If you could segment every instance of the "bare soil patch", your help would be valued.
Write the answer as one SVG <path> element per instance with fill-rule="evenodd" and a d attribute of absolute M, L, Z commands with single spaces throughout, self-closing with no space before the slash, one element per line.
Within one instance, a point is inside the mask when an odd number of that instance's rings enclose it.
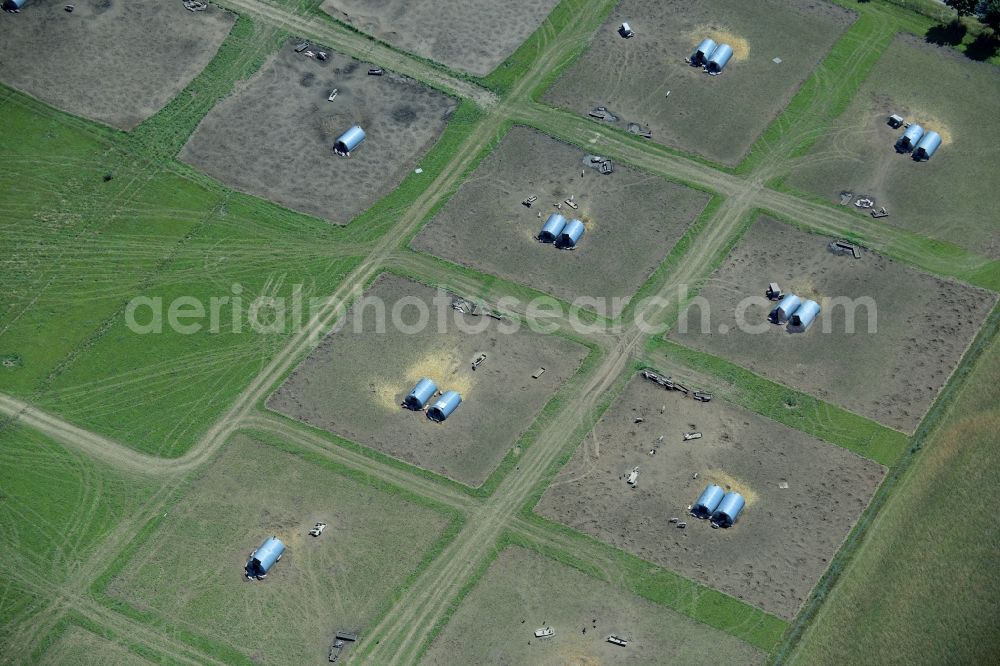
<path fill-rule="evenodd" d="M 0 81 L 65 111 L 127 130 L 131 129 L 166 105 L 209 63 L 235 22 L 236 16 L 211 4 L 208 10 L 194 13 L 185 10 L 180 0 L 103 0 L 76 4 L 72 14 L 64 11 L 62 2 L 30 2 L 17 14 L 0 13 L 0 51 L 6 55 L 0 61 Z"/>
<path fill-rule="evenodd" d="M 580 304 L 609 316 L 617 316 L 630 298 L 661 262 L 708 202 L 708 195 L 617 164 L 609 176 L 598 173 L 586 152 L 525 127 L 515 127 L 482 163 L 434 219 L 410 242 L 413 248 L 477 270 L 486 271 L 570 301 L 582 297 L 598 300 Z M 582 219 L 587 231 L 574 251 L 562 251 L 535 239 L 549 213 Z M 531 209 L 521 204 L 524 198 L 538 196 Z M 563 202 L 572 196 L 578 208 L 574 210 Z M 563 204 L 559 211 L 552 204 Z"/>
<path fill-rule="evenodd" d="M 695 305 L 684 314 L 669 336 L 686 345 L 726 358 L 770 379 L 811 394 L 899 430 L 912 433 L 948 379 L 997 299 L 991 292 L 929 275 L 866 250 L 859 259 L 831 254 L 827 246 L 832 239 L 798 230 L 765 217 L 756 222 L 721 267 L 714 272 L 700 294 L 709 304 L 707 311 Z M 750 303 L 743 317 L 746 329 L 737 326 L 736 306 L 747 296 L 760 297 L 773 280 L 785 291 L 821 302 L 823 298 L 869 299 L 874 308 L 858 307 L 851 316 L 847 307 L 828 307 L 805 333 L 789 333 L 784 326 L 769 325 L 765 320 L 774 303 Z M 708 312 L 706 327 L 702 327 L 703 312 Z"/>
<path fill-rule="evenodd" d="M 325 664 L 333 634 L 338 629 L 369 630 L 387 597 L 411 574 L 447 524 L 447 518 L 425 507 L 362 484 L 245 436 L 237 436 L 181 503 L 173 506 L 156 533 L 140 549 L 110 585 L 109 593 L 136 608 L 155 613 L 168 623 L 230 646 L 257 663 L 290 664 Z M 247 581 L 242 573 L 250 553 L 272 534 L 287 544 L 285 552 L 263 581 Z M 329 524 L 319 538 L 306 533 L 318 520 Z"/>
<path fill-rule="evenodd" d="M 656 142 L 686 150 L 733 166 L 786 104 L 855 16 L 850 11 L 821 2 L 800 3 L 730 0 L 695 4 L 678 0 L 622 0 L 598 31 L 589 48 L 542 97 L 545 101 L 585 115 L 596 106 L 607 106 L 620 120 L 612 125 L 623 130 L 630 121 L 651 128 Z M 727 40 L 734 48 L 734 57 L 721 75 L 713 77 L 684 62 L 701 38 L 712 37 Z M 632 39 L 622 39 L 616 29 L 627 21 L 636 34 Z M 780 65 L 771 61 L 780 56 Z"/>
<path fill-rule="evenodd" d="M 636 375 L 549 487 L 536 509 L 538 513 L 787 619 L 794 617 L 880 483 L 885 470 L 876 463 L 718 399 L 704 404 L 667 391 Z M 743 493 L 749 502 L 733 528 L 712 530 L 708 522 L 691 518 L 686 511 L 709 482 Z M 640 472 L 636 489 L 628 487 L 623 476 L 638 464 Z M 703 438 L 682 442 L 684 432 L 701 431 Z M 688 523 L 684 530 L 668 522 L 673 516 Z M 648 453 L 664 437 L 654 456 Z"/>
<path fill-rule="evenodd" d="M 500 664 L 589 665 L 620 663 L 657 665 L 662 664 L 763 664 L 767 654 L 729 635 L 664 607 L 619 590 L 567 566 L 520 547 L 506 548 L 462 604 L 421 662 L 426 665 L 477 664 Z M 551 625 L 556 636 L 543 640 L 533 638 L 534 629 Z M 612 633 L 630 638 L 627 647 L 614 646 L 605 640 Z"/>
<path fill-rule="evenodd" d="M 437 61 L 454 69 L 482 77 L 492 71 L 541 25 L 559 0 L 510 0 L 503 2 L 483 0 L 385 0 L 375 3 L 368 0 L 327 0 L 320 6 L 331 16 L 397 48 Z"/>
<path fill-rule="evenodd" d="M 573 375 L 587 354 L 587 348 L 560 337 L 522 330 L 505 334 L 503 324 L 488 317 L 471 317 L 451 310 L 448 297 L 436 303 L 437 290 L 399 277 L 384 273 L 364 295 L 385 302 L 385 330 L 376 334 L 378 311 L 373 305 L 359 309 L 360 301 L 348 314 L 344 327 L 328 336 L 266 402 L 269 408 L 416 465 L 448 476 L 468 485 L 480 485 L 535 419 L 554 392 Z M 444 423 L 432 423 L 425 414 L 400 407 L 404 397 L 423 376 L 433 380 L 441 391 L 458 390 L 464 401 Z M 420 316 L 413 300 L 425 304 L 431 316 L 430 323 L 416 331 Z M 415 329 L 407 332 L 391 324 L 393 308 L 399 308 L 403 325 Z M 473 360 L 483 352 L 488 358 L 475 372 L 470 368 Z M 440 330 L 436 321 L 439 307 L 443 309 L 446 325 Z M 531 376 L 539 366 L 546 370 L 537 380 Z"/>
<path fill-rule="evenodd" d="M 1000 135 L 997 111 L 1000 107 L 1000 67 L 972 61 L 952 49 L 930 45 L 912 36 L 900 35 L 882 56 L 850 106 L 806 155 L 795 163 L 786 183 L 790 186 L 838 202 L 842 191 L 873 195 L 877 207 L 886 207 L 891 214 L 881 222 L 962 246 L 973 253 L 1000 259 L 1000 229 L 995 212 L 1000 201 L 1000 170 L 991 167 Z M 897 154 L 893 147 L 902 130 L 887 126 L 888 115 L 897 114 L 941 135 L 942 145 L 930 160 L 917 163 L 908 154 Z"/>
<path fill-rule="evenodd" d="M 291 40 L 239 91 L 213 108 L 180 153 L 180 158 L 233 188 L 277 202 L 283 206 L 340 224 L 346 223 L 399 184 L 440 135 L 456 105 L 452 99 L 414 81 L 388 72 L 381 76 L 368 76 L 369 65 L 322 48 L 329 56 L 325 62 L 296 52 Z M 335 140 L 355 123 L 363 127 L 368 137 L 348 158 L 337 156 L 332 149 Z M 327 99 L 335 88 L 339 92 L 332 102 Z"/>

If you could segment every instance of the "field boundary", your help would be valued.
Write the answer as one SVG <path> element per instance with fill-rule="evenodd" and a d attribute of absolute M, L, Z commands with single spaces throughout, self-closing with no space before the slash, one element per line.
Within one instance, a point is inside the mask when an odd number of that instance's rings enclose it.
<path fill-rule="evenodd" d="M 775 665 L 786 663 L 806 629 L 813 623 L 823 602 L 833 589 L 871 530 L 875 520 L 904 476 L 908 472 L 930 436 L 934 434 L 948 414 L 963 387 L 968 376 L 979 362 L 981 357 L 1000 330 L 1000 307 L 996 305 L 945 387 L 921 422 L 911 441 L 911 445 L 900 457 L 896 465 L 892 467 L 875 494 L 849 534 L 786 633 L 783 639 L 773 652 L 770 663 Z"/>
<path fill-rule="evenodd" d="M 733 387 L 735 391 L 725 396 L 726 400 L 749 411 L 848 450 L 890 468 L 909 444 L 909 437 L 904 433 L 885 426 L 853 412 L 759 375 L 737 364 L 705 352 L 699 351 L 670 340 L 653 338 L 646 351 L 655 356 L 650 360 L 652 369 L 656 369 L 656 355 L 678 360 L 685 366 L 697 371 L 703 371 L 718 380 Z M 807 411 L 826 415 L 822 420 L 804 419 Z M 836 429 L 823 423 L 848 424 Z M 854 431 L 860 431 L 857 436 L 853 436 Z"/>

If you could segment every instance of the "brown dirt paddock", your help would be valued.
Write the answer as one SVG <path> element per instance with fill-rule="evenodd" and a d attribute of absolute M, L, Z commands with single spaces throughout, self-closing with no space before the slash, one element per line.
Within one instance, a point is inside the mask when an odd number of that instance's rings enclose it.
<path fill-rule="evenodd" d="M 346 223 L 400 183 L 439 136 L 456 104 L 452 99 L 414 81 L 388 72 L 381 76 L 368 76 L 368 65 L 325 49 L 330 59 L 322 61 L 294 52 L 294 41 L 289 41 L 260 71 L 235 94 L 212 108 L 180 154 L 180 158 L 233 188 L 277 202 L 283 206 L 340 224 Z M 361 124 L 368 137 L 348 158 L 338 157 L 331 149 L 337 137 L 354 124 Z M 332 103 L 326 98 L 335 87 L 340 91 Z"/>
<path fill-rule="evenodd" d="M 793 618 L 873 494 L 885 471 L 876 463 L 718 399 L 706 404 L 666 391 L 636 375 L 559 474 L 536 507 L 537 513 L 785 618 Z M 709 482 L 740 491 L 749 502 L 734 527 L 713 530 L 707 522 L 690 517 L 686 511 Z M 637 488 L 630 490 L 623 477 L 636 465 L 640 466 Z M 703 438 L 683 443 L 682 434 L 691 431 L 701 431 Z M 672 516 L 688 523 L 685 530 L 667 522 Z M 661 435 L 665 438 L 653 456 L 648 454 Z"/>
<path fill-rule="evenodd" d="M 791 163 L 787 185 L 839 203 L 841 191 L 872 195 L 878 207 L 886 207 L 891 215 L 879 221 L 961 246 L 974 253 L 1000 260 L 1000 226 L 996 212 L 1000 189 L 1000 169 L 987 167 L 1000 141 L 1000 67 L 974 62 L 954 49 L 930 45 L 911 35 L 899 35 L 884 53 L 847 110 L 829 128 L 808 154 Z M 886 117 L 894 113 L 942 135 L 943 144 L 930 160 L 915 163 L 909 154 L 897 154 L 893 146 L 903 130 L 889 128 Z"/>
<path fill-rule="evenodd" d="M 996 301 L 996 296 L 986 291 L 929 275 L 866 250 L 860 259 L 831 254 L 827 248 L 831 238 L 811 234 L 763 217 L 755 223 L 720 268 L 710 276 L 700 294 L 708 302 L 710 314 L 705 332 L 697 305 L 684 313 L 670 337 L 686 345 L 726 358 L 770 379 L 811 394 L 899 430 L 912 432 L 937 396 Z M 844 307 L 828 308 L 806 333 L 788 333 L 785 327 L 767 324 L 766 317 L 773 304 L 750 305 L 743 319 L 749 325 L 763 328 L 760 334 L 737 329 L 735 313 L 738 303 L 747 296 L 762 296 L 770 281 L 776 281 L 783 290 L 819 301 L 825 297 L 871 298 L 876 305 L 875 331 L 870 333 L 868 310 L 860 306 L 853 317 L 856 332 L 848 334 L 848 316 Z M 681 332 L 681 323 L 686 323 L 687 333 Z"/>
<path fill-rule="evenodd" d="M 369 630 L 389 597 L 411 574 L 448 524 L 447 517 L 426 507 L 356 481 L 246 436 L 237 435 L 181 502 L 174 505 L 150 539 L 142 545 L 109 587 L 109 594 L 140 610 L 157 614 L 162 624 L 182 628 L 238 651 L 255 663 L 286 664 L 325 664 L 334 631 L 340 629 Z M 282 558 L 263 581 L 247 581 L 242 573 L 250 553 L 271 535 L 277 535 L 287 546 Z M 318 520 L 329 524 L 319 538 L 308 536 L 307 532 Z"/>
<path fill-rule="evenodd" d="M 558 0 L 510 0 L 503 2 L 488 0 L 384 0 L 374 3 L 369 0 L 326 0 L 320 7 L 333 17 L 398 48 L 442 63 L 452 68 L 478 76 L 484 76 L 492 71 L 541 25 Z"/>
<path fill-rule="evenodd" d="M 822 2 L 797 3 L 768 1 L 720 0 L 710 3 L 693 3 L 680 0 L 623 0 L 599 29 L 589 48 L 542 97 L 547 102 L 585 115 L 595 106 L 605 106 L 621 119 L 613 125 L 623 130 L 629 121 L 651 127 L 654 141 L 696 153 L 730 165 L 735 164 L 783 107 L 853 19 L 851 12 Z M 734 57 L 721 75 L 713 77 L 683 62 L 704 36 L 725 40 L 734 47 Z M 637 36 L 623 40 L 617 31 L 622 22 L 629 22 Z M 783 59 L 781 65 L 771 62 L 776 57 Z M 595 130 L 604 121 L 596 121 Z"/>
<path fill-rule="evenodd" d="M 0 13 L 0 51 L 6 55 L 0 60 L 0 81 L 62 110 L 126 130 L 131 129 L 166 105 L 210 62 L 235 21 L 235 15 L 211 5 L 207 11 L 193 13 L 185 10 L 180 0 L 103 0 L 77 4 L 74 12 L 66 13 L 62 2 L 30 2 L 17 14 Z"/>
<path fill-rule="evenodd" d="M 639 665 L 680 664 L 759 664 L 765 662 L 766 654 L 727 634 L 664 607 L 619 590 L 609 584 L 521 547 L 506 548 L 462 604 L 421 662 L 426 665 L 477 664 L 525 664 L 595 666 L 599 664 L 626 663 Z M 631 638 L 627 647 L 612 646 L 605 640 L 611 632 Z M 533 630 L 548 625 L 557 631 L 553 639 L 534 639 Z"/>
<path fill-rule="evenodd" d="M 414 249 L 518 282 L 570 301 L 582 296 L 598 299 L 598 306 L 582 305 L 614 317 L 659 264 L 708 202 L 708 195 L 617 164 L 613 173 L 605 176 L 591 168 L 586 152 L 531 129 L 515 126 L 411 244 Z M 553 212 L 581 219 L 588 228 L 576 250 L 563 251 L 534 240 L 547 216 Z M 574 196 L 579 208 L 556 210 L 553 204 Z M 530 209 L 520 203 L 531 194 L 539 197 Z"/>
<path fill-rule="evenodd" d="M 378 278 L 366 295 L 386 302 L 386 333 L 374 334 L 377 311 L 369 305 L 359 317 L 357 305 L 351 310 L 342 329 L 328 336 L 266 402 L 269 408 L 413 464 L 453 478 L 468 485 L 480 485 L 536 417 L 554 392 L 571 377 L 587 354 L 587 348 L 554 335 L 544 335 L 524 330 L 504 335 L 494 319 L 461 315 L 443 303 L 448 320 L 444 331 L 439 330 L 436 320 L 435 289 L 387 273 Z M 432 423 L 424 414 L 404 409 L 399 405 L 421 376 L 433 379 L 441 390 L 459 390 L 463 402 L 445 423 Z M 430 325 L 412 334 L 390 325 L 392 308 L 413 298 L 428 305 L 431 313 Z M 416 309 L 409 307 L 401 312 L 407 325 L 417 323 Z M 473 372 L 470 364 L 482 351 L 488 354 L 486 362 Z M 485 327 L 478 333 L 461 333 L 459 325 Z M 537 380 L 530 377 L 539 365 L 547 370 Z M 363 323 L 362 333 L 354 333 L 356 322 Z"/>

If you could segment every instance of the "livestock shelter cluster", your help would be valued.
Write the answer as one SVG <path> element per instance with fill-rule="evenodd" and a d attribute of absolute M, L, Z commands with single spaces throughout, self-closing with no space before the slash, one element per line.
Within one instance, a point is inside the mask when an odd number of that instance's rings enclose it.
<path fill-rule="evenodd" d="M 719 485 L 709 484 L 704 490 L 697 500 L 690 508 L 691 513 L 694 517 L 711 520 L 712 524 L 721 527 L 730 527 L 735 523 L 745 505 L 745 500 L 742 495 L 733 491 L 726 493 Z"/>
<path fill-rule="evenodd" d="M 571 249 L 575 247 L 585 232 L 585 227 L 582 221 L 575 218 L 567 221 L 565 217 L 557 213 L 552 213 L 548 217 L 537 237 L 540 242 L 553 244 L 557 249 Z"/>
<path fill-rule="evenodd" d="M 366 138 L 366 134 L 362 128 L 358 125 L 354 125 L 346 131 L 335 141 L 333 149 L 336 154 L 345 157 L 349 157 L 351 152 Z"/>
<path fill-rule="evenodd" d="M 427 378 L 422 378 L 414 387 L 404 399 L 403 406 L 408 409 L 415 411 L 422 411 L 433 396 L 439 392 L 436 383 Z M 455 391 L 451 390 L 442 393 L 440 397 L 427 411 L 427 417 L 431 420 L 437 422 L 443 422 L 455 411 L 462 401 L 461 395 Z"/>
<path fill-rule="evenodd" d="M 728 44 L 718 44 L 710 38 L 705 38 L 696 48 L 688 60 L 692 66 L 702 66 L 710 75 L 715 76 L 721 73 L 733 55 L 733 48 Z"/>
<path fill-rule="evenodd" d="M 895 146 L 896 151 L 902 153 L 912 152 L 912 156 L 915 161 L 922 161 L 929 160 L 943 142 L 939 133 L 935 131 L 925 131 L 921 125 L 914 123 L 908 126 L 897 140 Z"/>
<path fill-rule="evenodd" d="M 285 544 L 274 535 L 264 541 L 259 547 L 252 552 L 245 568 L 247 578 L 260 580 L 265 578 L 270 569 L 280 560 L 285 549 Z"/>
<path fill-rule="evenodd" d="M 814 300 L 803 300 L 795 294 L 786 294 L 768 316 L 769 320 L 775 324 L 782 324 L 787 323 L 789 332 L 803 332 L 809 328 L 821 311 L 820 305 Z"/>

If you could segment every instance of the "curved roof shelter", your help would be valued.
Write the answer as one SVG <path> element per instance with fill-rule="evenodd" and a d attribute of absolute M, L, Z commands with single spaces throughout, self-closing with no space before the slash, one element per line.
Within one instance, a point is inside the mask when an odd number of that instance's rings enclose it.
<path fill-rule="evenodd" d="M 564 248 L 570 248 L 575 247 L 585 231 L 585 227 L 582 221 L 578 219 L 573 219 L 566 223 L 566 224 L 556 241 L 557 247 Z"/>
<path fill-rule="evenodd" d="M 773 323 L 780 324 L 786 322 L 801 304 L 802 302 L 801 298 L 793 294 L 787 294 L 782 298 L 774 309 L 770 313 L 769 318 Z"/>
<path fill-rule="evenodd" d="M 789 319 L 789 330 L 804 331 L 809 328 L 821 311 L 820 305 L 816 301 L 810 300 L 806 300 L 796 309 Z"/>
<path fill-rule="evenodd" d="M 719 505 L 713 513 L 711 518 L 712 522 L 722 527 L 729 527 L 734 524 L 745 505 L 745 499 L 739 493 L 733 492 L 729 492 L 724 497 Z"/>
<path fill-rule="evenodd" d="M 19 9 L 25 5 L 28 0 L 4 0 L 2 5 L 2 9 L 6 11 L 14 11 Z"/>
<path fill-rule="evenodd" d="M 706 519 L 710 518 L 721 502 L 726 492 L 720 486 L 713 484 L 708 484 L 696 502 L 692 505 L 691 510 L 692 514 L 700 518 Z"/>
<path fill-rule="evenodd" d="M 709 73 L 715 75 L 721 73 L 733 55 L 733 50 L 731 46 L 727 44 L 720 44 L 714 51 L 710 57 L 706 61 L 706 68 Z"/>
<path fill-rule="evenodd" d="M 446 391 L 439 399 L 427 412 L 427 417 L 436 422 L 442 422 L 448 418 L 457 408 L 463 399 L 457 391 Z"/>
<path fill-rule="evenodd" d="M 265 576 L 272 567 L 281 557 L 285 549 L 285 545 L 276 536 L 272 536 L 263 542 L 261 546 L 256 549 L 252 555 L 246 567 L 247 575 L 259 577 Z"/>
<path fill-rule="evenodd" d="M 404 399 L 404 406 L 409 409 L 418 411 L 422 409 L 438 390 L 436 384 L 431 380 L 426 378 L 422 378 Z"/>
<path fill-rule="evenodd" d="M 334 143 L 334 151 L 338 154 L 347 156 L 367 137 L 364 131 L 359 125 L 354 125 L 341 135 Z"/>
<path fill-rule="evenodd" d="M 566 218 L 557 213 L 551 213 L 548 217 L 538 236 L 539 241 L 545 243 L 554 243 L 566 225 Z"/>
<path fill-rule="evenodd" d="M 692 65 L 703 65 L 717 48 L 716 42 L 710 38 L 706 38 L 698 45 L 690 57 Z"/>
<path fill-rule="evenodd" d="M 897 141 L 895 146 L 898 151 L 903 152 L 908 152 L 914 149 L 921 139 L 924 133 L 924 129 L 919 125 L 914 123 L 909 126 L 903 133 Z"/>
<path fill-rule="evenodd" d="M 916 160 L 927 160 L 933 155 L 941 144 L 942 140 L 940 135 L 934 131 L 929 131 L 921 138 L 914 148 L 913 157 Z"/>

